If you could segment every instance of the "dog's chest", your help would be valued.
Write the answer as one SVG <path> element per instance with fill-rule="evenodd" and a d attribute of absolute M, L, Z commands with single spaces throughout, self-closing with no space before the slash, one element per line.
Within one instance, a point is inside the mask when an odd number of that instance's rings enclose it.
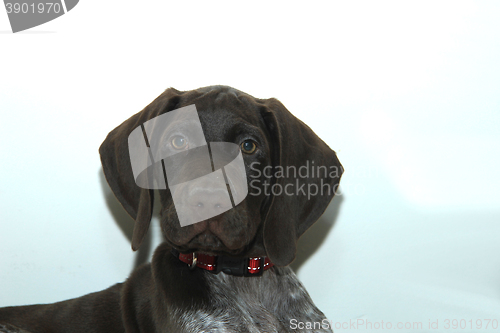
<path fill-rule="evenodd" d="M 297 332 L 292 323 L 304 322 L 319 323 L 326 319 L 323 314 L 313 303 L 307 292 L 289 268 L 276 268 L 279 274 L 271 273 L 259 278 L 251 278 L 235 277 L 222 274 L 210 276 L 208 278 L 211 293 L 210 308 L 194 309 L 175 314 L 181 332 L 210 332 L 231 333 L 236 332 L 241 333 L 246 332 L 250 333 L 275 332 Z M 314 329 L 313 332 L 331 332 L 331 330 Z"/>

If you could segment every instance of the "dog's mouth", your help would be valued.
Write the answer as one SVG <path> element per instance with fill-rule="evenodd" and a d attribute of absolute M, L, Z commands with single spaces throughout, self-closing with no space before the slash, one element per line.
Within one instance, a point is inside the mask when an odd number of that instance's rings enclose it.
<path fill-rule="evenodd" d="M 244 252 L 249 245 L 249 239 L 240 228 L 240 232 L 234 233 L 229 232 L 223 223 L 209 219 L 189 226 L 183 227 L 181 230 L 177 229 L 177 235 L 173 237 L 166 237 L 168 242 L 181 253 L 198 252 L 214 255 L 237 255 Z M 172 236 L 172 232 L 166 234 Z"/>
<path fill-rule="evenodd" d="M 225 245 L 220 239 L 209 231 L 198 234 L 193 237 L 188 243 L 184 244 L 177 244 L 170 242 L 173 247 L 180 252 L 183 253 L 199 252 L 208 254 L 213 255 L 237 255 L 243 252 L 247 248 L 244 246 L 237 248 L 230 248 Z"/>
<path fill-rule="evenodd" d="M 195 236 L 190 240 L 188 244 L 192 247 L 196 247 L 196 248 L 208 250 L 211 249 L 217 249 L 222 247 L 226 247 L 224 243 L 215 235 L 214 235 L 211 231 L 207 230 Z"/>
<path fill-rule="evenodd" d="M 249 210 L 245 205 L 241 205 L 237 208 L 224 213 L 190 225 L 185 226 L 181 226 L 177 218 L 176 212 L 171 205 L 166 204 L 162 209 L 160 213 L 162 222 L 161 223 L 164 238 L 170 245 L 181 253 L 200 252 L 215 255 L 221 255 L 238 256 L 247 252 L 252 246 L 255 240 L 260 222 L 259 216 L 247 214 Z"/>

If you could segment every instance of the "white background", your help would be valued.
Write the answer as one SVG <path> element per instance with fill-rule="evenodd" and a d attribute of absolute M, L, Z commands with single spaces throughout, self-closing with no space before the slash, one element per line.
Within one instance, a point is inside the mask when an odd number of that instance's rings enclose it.
<path fill-rule="evenodd" d="M 304 235 L 299 244 L 298 259 L 293 265 L 318 307 L 336 324 L 359 319 L 374 323 L 423 322 L 421 332 L 446 332 L 445 319 L 466 319 L 468 327 L 459 332 L 480 332 L 475 320 L 500 319 L 500 60 L 500 2 L 445 2 L 399 1 L 279 3 L 253 2 L 244 5 L 231 2 L 129 1 L 82 1 L 69 13 L 53 21 L 21 33 L 11 34 L 6 11 L 0 10 L 0 306 L 54 302 L 96 291 L 125 280 L 136 265 L 147 258 L 160 239 L 157 223 L 153 226 L 151 240 L 138 254 L 130 250 L 132 223 L 110 192 L 104 180 L 97 149 L 109 131 L 140 110 L 169 86 L 183 91 L 214 84 L 229 85 L 260 98 L 277 97 L 336 151 L 346 170 L 341 182 L 342 190 L 322 219 Z M 372 331 L 363 326 L 335 331 Z M 429 320 L 438 322 L 438 329 L 429 329 Z"/>

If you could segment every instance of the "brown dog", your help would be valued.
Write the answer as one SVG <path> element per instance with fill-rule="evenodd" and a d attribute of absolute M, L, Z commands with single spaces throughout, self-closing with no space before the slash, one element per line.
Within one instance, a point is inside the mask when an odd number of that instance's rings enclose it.
<path fill-rule="evenodd" d="M 130 118 L 109 133 L 99 150 L 105 176 L 116 197 L 136 222 L 131 247 L 138 249 L 149 227 L 153 205 L 154 189 L 138 187 L 133 173 L 130 156 L 129 137 L 132 131 L 149 120 L 171 111 L 195 104 L 206 142 L 228 142 L 240 145 L 248 184 L 248 194 L 244 200 L 225 212 L 202 221 L 181 227 L 172 197 L 172 188 L 159 189 L 161 226 L 165 241 L 156 250 L 151 264 L 144 265 L 135 270 L 126 282 L 115 285 L 103 291 L 53 304 L 0 308 L 0 332 L 128 332 L 289 332 L 298 330 L 320 332 L 331 332 L 323 313 L 316 308 L 309 296 L 288 265 L 295 257 L 297 240 L 323 213 L 334 195 L 343 170 L 334 152 L 308 127 L 295 117 L 276 99 L 258 99 L 230 87 L 214 86 L 183 92 L 169 88 L 143 110 Z M 167 151 L 189 149 L 190 139 L 183 131 L 182 126 L 173 126 L 157 137 L 161 147 Z M 209 206 L 220 208 L 221 196 L 207 188 L 186 188 L 193 199 L 195 190 L 204 194 L 189 202 L 194 210 Z M 187 164 L 173 166 L 195 176 L 201 176 L 196 159 Z M 306 178 L 298 170 L 305 166 L 311 169 Z M 228 193 L 235 192 L 226 178 Z"/>

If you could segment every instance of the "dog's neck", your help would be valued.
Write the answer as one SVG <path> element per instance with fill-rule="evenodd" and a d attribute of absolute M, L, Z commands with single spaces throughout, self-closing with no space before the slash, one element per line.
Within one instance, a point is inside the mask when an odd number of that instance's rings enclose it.
<path fill-rule="evenodd" d="M 264 271 L 275 265 L 266 257 L 244 258 L 233 258 L 225 256 L 217 256 L 198 252 L 186 253 L 181 253 L 174 249 L 170 252 L 181 261 L 187 264 L 190 269 L 201 268 L 216 274 L 223 272 L 226 274 L 238 276 L 258 276 L 262 275 Z"/>

